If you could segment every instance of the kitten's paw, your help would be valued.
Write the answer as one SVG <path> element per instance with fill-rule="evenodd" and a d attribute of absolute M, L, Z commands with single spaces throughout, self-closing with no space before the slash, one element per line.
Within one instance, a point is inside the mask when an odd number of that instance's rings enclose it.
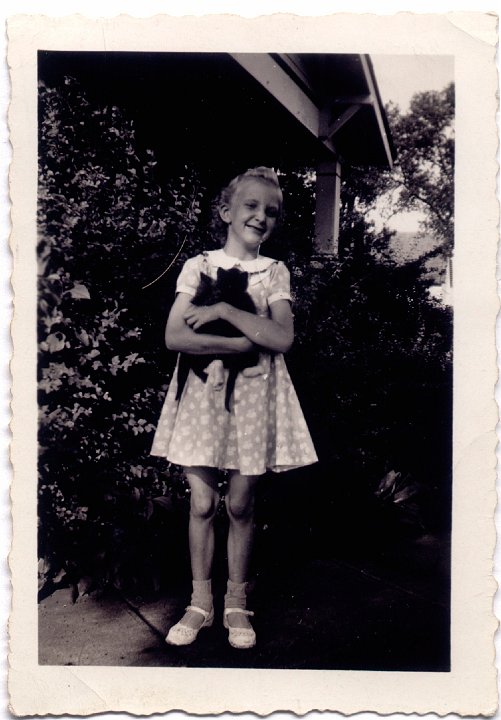
<path fill-rule="evenodd" d="M 212 387 L 216 391 L 221 391 L 224 386 L 224 367 L 222 361 L 216 360 L 211 363 L 207 369 L 209 373 L 209 381 Z"/>
<path fill-rule="evenodd" d="M 224 385 L 224 378 L 221 380 L 217 380 L 219 381 L 214 380 L 212 384 L 213 390 L 216 391 L 220 391 L 223 389 Z"/>

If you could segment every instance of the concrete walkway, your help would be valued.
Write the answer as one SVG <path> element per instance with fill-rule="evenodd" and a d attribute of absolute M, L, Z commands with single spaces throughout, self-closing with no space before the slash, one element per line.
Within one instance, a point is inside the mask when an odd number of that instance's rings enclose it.
<path fill-rule="evenodd" d="M 449 616 L 446 597 L 437 591 L 437 584 L 431 576 L 425 581 L 414 574 L 378 572 L 378 568 L 359 566 L 333 560 L 318 560 L 305 563 L 296 572 L 259 578 L 252 600 L 252 607 L 256 613 L 254 624 L 258 637 L 257 648 L 241 652 L 231 648 L 221 622 L 222 612 L 221 604 L 216 604 L 216 621 L 213 627 L 202 631 L 194 644 L 184 648 L 173 648 L 163 641 L 168 628 L 179 618 L 188 599 L 183 591 L 148 602 L 112 594 L 99 597 L 85 596 L 72 604 L 70 589 L 59 590 L 41 602 L 39 608 L 39 663 L 54 665 L 93 665 L 284 668 L 443 671 L 448 670 L 449 632 Z"/>

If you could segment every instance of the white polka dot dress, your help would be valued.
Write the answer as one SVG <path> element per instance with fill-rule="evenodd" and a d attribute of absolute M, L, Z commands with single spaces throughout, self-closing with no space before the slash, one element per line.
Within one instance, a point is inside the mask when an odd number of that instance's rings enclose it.
<path fill-rule="evenodd" d="M 262 353 L 261 358 L 262 374 L 248 379 L 240 373 L 237 377 L 229 413 L 225 407 L 225 390 L 215 391 L 210 382 L 204 382 L 191 370 L 179 402 L 176 401 L 177 381 L 177 366 L 168 390 L 155 435 L 151 453 L 183 466 L 199 466 L 238 470 L 244 475 L 262 475 L 268 470 L 279 472 L 315 463 L 317 458 L 305 420 L 282 354 Z M 222 250 L 204 253 L 187 261 L 178 278 L 177 291 L 195 295 L 201 272 L 216 275 L 218 267 L 228 268 L 236 266 L 249 273 L 249 291 L 259 315 L 268 316 L 270 304 L 279 299 L 290 299 L 290 280 L 288 271 L 283 263 L 263 257 L 250 261 L 241 261 L 228 255 Z"/>

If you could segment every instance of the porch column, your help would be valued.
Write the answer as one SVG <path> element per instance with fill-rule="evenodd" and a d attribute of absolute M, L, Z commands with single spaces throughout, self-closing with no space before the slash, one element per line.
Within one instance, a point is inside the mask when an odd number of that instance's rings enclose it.
<path fill-rule="evenodd" d="M 341 176 L 341 163 L 336 160 L 328 160 L 320 163 L 317 168 L 316 194 L 315 241 L 315 250 L 320 253 L 338 255 L 338 249 L 340 198 Z"/>

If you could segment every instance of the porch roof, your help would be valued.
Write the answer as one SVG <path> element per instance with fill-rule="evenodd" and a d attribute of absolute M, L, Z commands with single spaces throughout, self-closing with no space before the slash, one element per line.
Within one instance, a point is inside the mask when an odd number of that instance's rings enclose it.
<path fill-rule="evenodd" d="M 41 77 L 50 83 L 70 74 L 80 79 L 90 93 L 106 103 L 113 102 L 127 109 L 135 121 L 140 135 L 171 162 L 198 159 L 199 163 L 213 166 L 226 164 L 230 173 L 250 164 L 312 164 L 334 157 L 353 164 L 387 166 L 392 163 L 393 149 L 389 128 L 369 56 L 348 54 L 299 54 L 153 53 L 40 52 Z"/>
<path fill-rule="evenodd" d="M 395 152 L 385 111 L 383 106 L 370 56 L 345 54 L 232 54 L 233 58 L 245 69 L 308 130 L 311 135 L 321 142 L 330 154 L 352 164 L 371 165 L 392 167 Z"/>

